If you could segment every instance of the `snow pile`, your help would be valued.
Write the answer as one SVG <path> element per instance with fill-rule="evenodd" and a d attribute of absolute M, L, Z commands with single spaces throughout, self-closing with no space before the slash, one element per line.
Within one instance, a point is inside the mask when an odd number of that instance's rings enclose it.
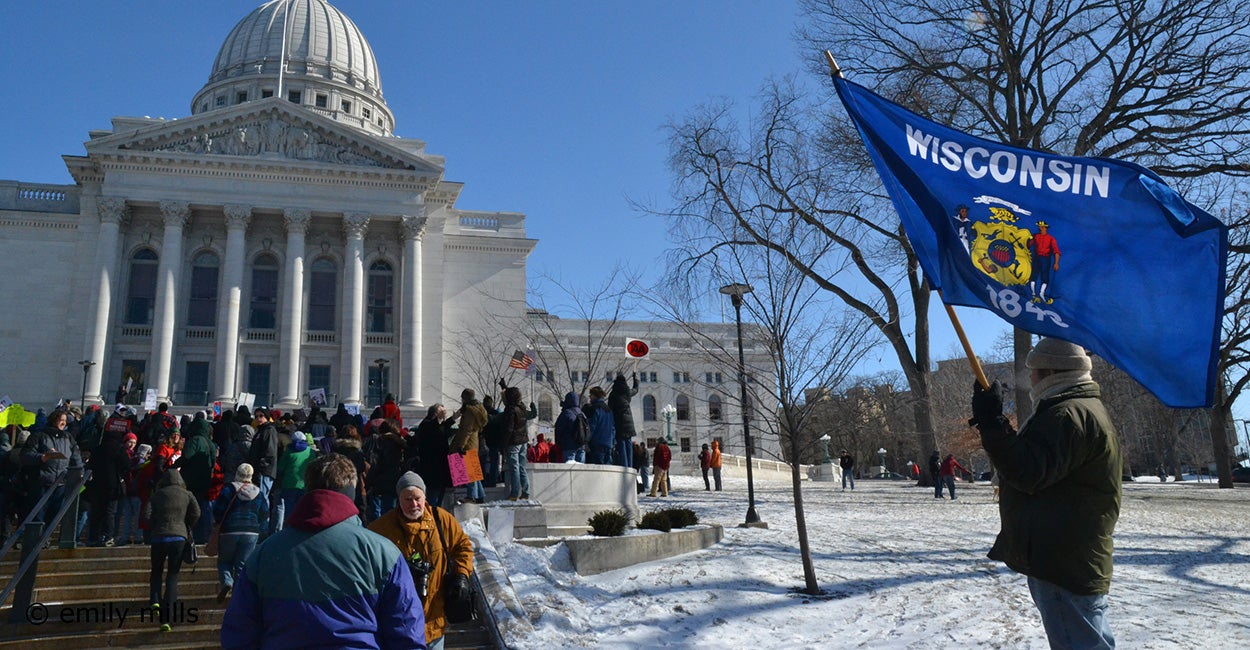
<path fill-rule="evenodd" d="M 642 511 L 685 506 L 698 512 L 701 522 L 726 525 L 724 542 L 703 551 L 583 578 L 574 572 L 563 544 L 541 549 L 506 543 L 498 551 L 535 632 L 508 641 L 516 648 L 789 648 L 814 647 L 1046 649 L 1045 637 L 1023 578 L 984 557 L 999 528 L 997 509 L 989 484 L 959 484 L 956 501 L 934 499 L 931 490 L 900 481 L 860 481 L 853 492 L 828 483 L 803 483 L 808 531 L 822 597 L 799 594 L 803 579 L 789 483 L 756 481 L 757 509 L 768 530 L 736 528 L 746 513 L 745 480 L 725 480 L 725 492 L 704 492 L 701 479 L 673 476 L 674 496 L 640 500 Z M 1217 490 L 1210 483 L 1126 484 L 1117 535 L 1116 574 L 1112 585 L 1110 619 L 1120 648 L 1250 648 L 1250 597 L 1246 579 L 1250 556 L 1250 489 Z"/>

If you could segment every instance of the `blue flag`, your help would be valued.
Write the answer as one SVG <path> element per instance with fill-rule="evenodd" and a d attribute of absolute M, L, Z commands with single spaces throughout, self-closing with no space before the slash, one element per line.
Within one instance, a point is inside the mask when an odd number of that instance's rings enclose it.
<path fill-rule="evenodd" d="M 1227 229 L 1218 219 L 1186 201 L 1147 168 L 1123 161 L 1059 156 L 980 139 L 923 118 L 855 84 L 836 77 L 837 91 L 860 133 L 928 279 L 946 303 L 986 308 L 1020 329 L 1081 344 L 1132 376 L 1169 407 L 1209 407 L 1213 402 L 1224 295 Z"/>

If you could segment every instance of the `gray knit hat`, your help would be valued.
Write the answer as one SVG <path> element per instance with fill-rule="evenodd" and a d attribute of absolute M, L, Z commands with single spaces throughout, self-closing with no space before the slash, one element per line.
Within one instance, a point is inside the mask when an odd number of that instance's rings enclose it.
<path fill-rule="evenodd" d="M 1055 338 L 1042 338 L 1028 355 L 1026 361 L 1026 366 L 1030 369 L 1047 369 L 1061 371 L 1083 370 L 1087 371 L 1092 369 L 1092 363 L 1084 348 L 1069 342 Z"/>
<path fill-rule="evenodd" d="M 410 471 L 406 471 L 399 479 L 396 485 L 396 493 L 399 494 L 405 489 L 411 487 L 417 487 L 422 493 L 426 493 L 426 485 L 422 478 L 417 473 Z"/>

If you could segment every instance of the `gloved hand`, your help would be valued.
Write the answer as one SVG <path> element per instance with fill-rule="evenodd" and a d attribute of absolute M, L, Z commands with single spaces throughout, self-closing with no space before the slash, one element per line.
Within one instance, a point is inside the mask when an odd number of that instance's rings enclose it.
<path fill-rule="evenodd" d="M 457 602 L 467 602 L 471 597 L 471 593 L 468 576 L 456 572 L 449 580 L 447 587 L 448 591 L 447 596 Z"/>
<path fill-rule="evenodd" d="M 498 383 L 501 388 L 501 389 L 506 390 L 508 387 L 506 382 L 504 378 L 500 378 Z"/>
<path fill-rule="evenodd" d="M 974 382 L 972 401 L 973 418 L 969 420 L 969 426 L 991 425 L 1003 419 L 1003 387 L 995 380 L 988 389 L 982 388 L 979 382 Z"/>

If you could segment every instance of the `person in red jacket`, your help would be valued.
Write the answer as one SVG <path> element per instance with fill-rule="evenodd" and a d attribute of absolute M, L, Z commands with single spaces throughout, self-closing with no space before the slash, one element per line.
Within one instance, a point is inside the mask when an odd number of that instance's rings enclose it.
<path fill-rule="evenodd" d="M 709 471 L 711 467 L 711 452 L 708 444 L 702 444 L 702 449 L 699 455 L 700 466 L 705 484 L 705 491 L 711 491 L 711 486 L 709 479 Z"/>
<path fill-rule="evenodd" d="M 940 479 L 946 486 L 949 492 L 951 500 L 956 500 L 954 473 L 956 468 L 963 472 L 968 473 L 968 470 L 962 466 L 957 462 L 952 454 L 948 454 L 942 462 L 940 466 Z"/>
<path fill-rule="evenodd" d="M 533 463 L 546 463 L 550 462 L 551 456 L 552 443 L 546 441 L 544 434 L 537 434 L 536 443 L 527 450 L 527 461 Z"/>
<path fill-rule="evenodd" d="M 658 489 L 661 496 L 668 497 L 667 481 L 671 458 L 671 451 L 663 438 L 659 439 L 653 452 L 653 477 L 649 497 L 656 497 Z"/>
<path fill-rule="evenodd" d="M 403 426 L 402 412 L 396 403 L 393 395 L 388 393 L 385 398 L 384 402 L 381 407 L 383 412 L 383 417 L 396 422 L 401 429 Z"/>

